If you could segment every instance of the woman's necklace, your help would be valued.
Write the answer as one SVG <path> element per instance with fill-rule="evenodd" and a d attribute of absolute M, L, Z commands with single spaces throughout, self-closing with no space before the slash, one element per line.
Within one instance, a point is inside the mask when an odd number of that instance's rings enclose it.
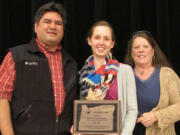
<path fill-rule="evenodd" d="M 141 71 L 140 74 L 143 75 L 144 75 L 144 71 Z"/>
<path fill-rule="evenodd" d="M 137 74 L 138 76 L 139 77 L 143 80 L 147 79 L 149 76 L 149 74 L 150 76 L 153 71 L 154 71 L 154 67 L 150 67 L 145 69 L 140 69 L 142 70 L 138 72 L 136 68 L 136 73 L 138 73 L 139 73 L 139 75 Z"/>

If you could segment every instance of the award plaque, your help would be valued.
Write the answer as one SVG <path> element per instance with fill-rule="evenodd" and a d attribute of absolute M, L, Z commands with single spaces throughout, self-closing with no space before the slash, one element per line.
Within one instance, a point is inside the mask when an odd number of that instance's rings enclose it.
<path fill-rule="evenodd" d="M 74 117 L 73 121 L 74 129 L 74 133 L 89 134 L 111 134 L 113 133 L 120 134 L 120 113 L 121 115 L 120 108 L 120 101 L 116 100 L 99 100 L 95 101 L 89 100 L 75 100 L 74 103 Z"/>

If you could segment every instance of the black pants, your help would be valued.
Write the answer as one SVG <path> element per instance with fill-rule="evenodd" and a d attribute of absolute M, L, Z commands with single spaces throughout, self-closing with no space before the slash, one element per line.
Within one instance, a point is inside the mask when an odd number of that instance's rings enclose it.
<path fill-rule="evenodd" d="M 175 125 L 176 134 L 179 135 L 180 135 L 180 121 L 178 122 L 176 122 Z"/>
<path fill-rule="evenodd" d="M 146 128 L 140 123 L 137 123 L 135 126 L 133 133 L 133 135 L 145 135 Z"/>

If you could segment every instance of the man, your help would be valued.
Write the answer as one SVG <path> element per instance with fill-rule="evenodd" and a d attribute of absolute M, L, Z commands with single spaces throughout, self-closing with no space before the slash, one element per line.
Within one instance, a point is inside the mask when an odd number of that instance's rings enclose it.
<path fill-rule="evenodd" d="M 77 67 L 76 63 L 61 47 L 60 43 L 64 34 L 64 26 L 66 22 L 66 13 L 62 5 L 54 2 L 50 2 L 40 7 L 36 13 L 34 20 L 34 30 L 36 34 L 36 38 L 31 41 L 30 43 L 11 48 L 0 67 L 0 128 L 2 135 L 69 135 L 70 127 L 72 126 L 73 116 L 73 100 L 78 98 L 77 85 Z"/>

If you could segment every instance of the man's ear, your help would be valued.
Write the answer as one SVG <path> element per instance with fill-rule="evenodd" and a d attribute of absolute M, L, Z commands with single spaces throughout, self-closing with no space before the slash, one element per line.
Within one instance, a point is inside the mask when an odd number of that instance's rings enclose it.
<path fill-rule="evenodd" d="M 38 25 L 37 23 L 34 23 L 34 32 L 36 33 Z"/>

